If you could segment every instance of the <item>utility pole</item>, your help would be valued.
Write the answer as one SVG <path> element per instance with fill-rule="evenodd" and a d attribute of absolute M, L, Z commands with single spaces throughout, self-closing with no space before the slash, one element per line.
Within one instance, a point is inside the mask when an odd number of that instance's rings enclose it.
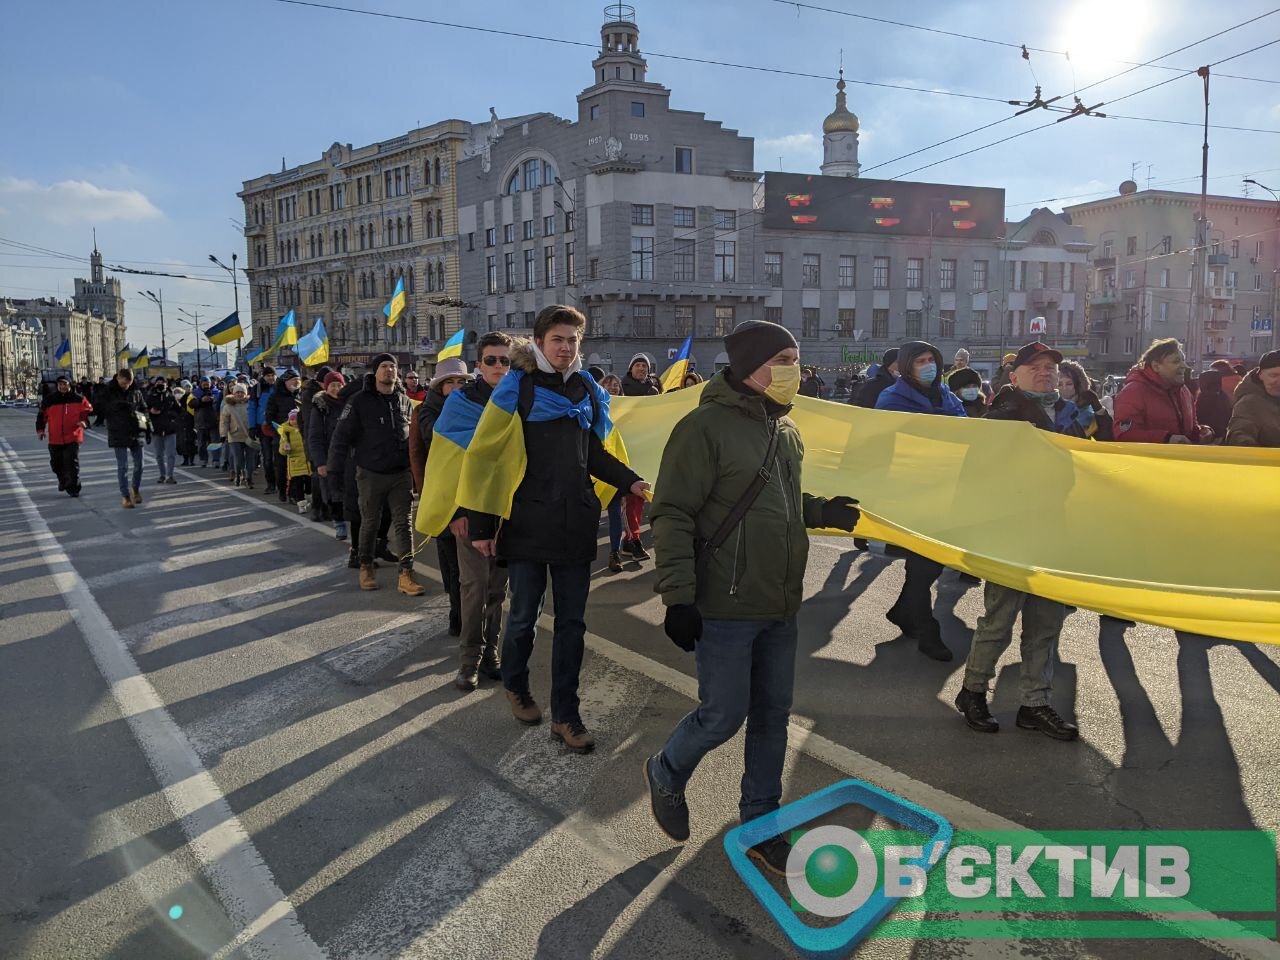
<path fill-rule="evenodd" d="M 1201 189 L 1200 203 L 1196 225 L 1195 257 L 1193 271 L 1193 291 L 1194 305 L 1188 338 L 1188 362 L 1194 374 L 1198 374 L 1202 356 L 1202 344 L 1204 340 L 1204 306 L 1206 298 L 1207 262 L 1207 180 L 1209 145 L 1208 136 L 1210 67 L 1206 65 L 1197 70 L 1197 74 L 1203 81 L 1204 108 Z"/>
<path fill-rule="evenodd" d="M 163 308 L 162 289 L 158 295 L 148 290 L 143 292 L 143 295 L 158 305 L 160 313 L 161 336 L 162 342 L 161 350 L 166 366 L 169 361 L 165 336 L 165 330 Z"/>
<path fill-rule="evenodd" d="M 231 256 L 232 264 L 229 268 L 213 254 L 208 255 L 209 260 L 226 271 L 231 275 L 233 283 L 234 308 L 238 318 L 239 307 L 238 302 L 238 279 L 236 269 L 236 265 L 238 254 L 233 252 Z M 237 338 L 237 359 L 236 368 L 240 366 L 243 353 L 240 338 Z"/>

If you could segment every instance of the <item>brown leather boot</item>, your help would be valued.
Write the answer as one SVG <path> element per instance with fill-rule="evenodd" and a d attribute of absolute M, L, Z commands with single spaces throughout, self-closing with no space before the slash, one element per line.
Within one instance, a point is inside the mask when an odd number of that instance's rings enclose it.
<path fill-rule="evenodd" d="M 126 496 L 122 498 L 122 506 L 125 508 L 133 508 L 134 504 L 130 498 Z"/>
<path fill-rule="evenodd" d="M 567 749 L 573 752 L 583 754 L 589 753 L 595 748 L 595 739 L 579 719 L 562 723 L 552 722 L 550 730 L 552 737 L 561 741 Z"/>
<path fill-rule="evenodd" d="M 379 589 L 374 571 L 374 567 L 371 564 L 360 564 L 359 581 L 360 590 L 370 591 Z"/>
<path fill-rule="evenodd" d="M 135 487 L 132 491 L 132 502 L 136 505 L 141 504 L 143 500 L 139 489 Z"/>
<path fill-rule="evenodd" d="M 479 684 L 479 673 L 476 665 L 472 664 L 468 665 L 464 664 L 460 669 L 455 682 L 455 687 L 465 692 L 470 692 L 476 690 Z"/>
<path fill-rule="evenodd" d="M 506 689 L 506 695 L 511 705 L 513 714 L 517 720 L 527 725 L 536 725 L 542 722 L 542 711 L 528 691 L 518 693 Z"/>
<path fill-rule="evenodd" d="M 399 574 L 397 588 L 400 592 L 409 596 L 420 596 L 426 593 L 425 587 L 415 581 L 412 570 L 402 569 Z"/>

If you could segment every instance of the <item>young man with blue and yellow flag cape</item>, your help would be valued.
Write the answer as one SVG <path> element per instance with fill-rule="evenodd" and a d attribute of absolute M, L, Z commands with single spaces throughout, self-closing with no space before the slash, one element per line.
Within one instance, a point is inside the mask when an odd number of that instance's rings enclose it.
<path fill-rule="evenodd" d="M 450 537 L 436 540 L 443 554 L 447 542 L 452 548 L 460 585 L 460 670 L 454 685 L 466 692 L 476 690 L 481 674 L 491 680 L 501 680 L 498 640 L 501 635 L 501 619 L 508 574 L 494 556 L 485 556 L 470 543 L 468 511 L 457 509 L 457 493 L 463 460 L 488 401 L 510 368 L 511 337 L 498 331 L 482 334 L 477 343 L 476 377 L 450 392 L 433 425 L 417 518 L 417 529 L 425 535 L 439 537 L 447 528 Z M 430 404 L 438 389 L 434 385 L 423 408 Z M 442 572 L 446 561 L 441 556 Z"/>
<path fill-rule="evenodd" d="M 555 609 L 553 642 L 551 706 L 553 735 L 575 752 L 588 753 L 595 745 L 579 714 L 578 681 L 584 651 L 585 611 L 601 509 L 591 477 L 640 496 L 650 487 L 605 447 L 612 430 L 608 395 L 582 367 L 579 349 L 586 318 L 571 306 L 555 305 L 544 308 L 534 322 L 534 343 L 512 350 L 511 372 L 501 380 L 479 420 L 463 460 L 458 487 L 458 505 L 469 511 L 469 538 L 484 557 L 499 556 L 507 565 L 510 587 L 510 611 L 502 652 L 502 680 L 515 717 L 525 724 L 541 723 L 542 712 L 530 693 L 528 664 L 549 573 Z"/>

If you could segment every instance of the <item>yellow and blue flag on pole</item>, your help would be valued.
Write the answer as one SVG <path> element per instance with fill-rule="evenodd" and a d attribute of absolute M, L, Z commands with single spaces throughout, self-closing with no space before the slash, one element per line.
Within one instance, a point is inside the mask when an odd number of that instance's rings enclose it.
<path fill-rule="evenodd" d="M 205 338 L 214 346 L 224 345 L 243 338 L 243 329 L 240 323 L 238 312 L 234 312 L 218 323 L 204 331 Z"/>
<path fill-rule="evenodd" d="M 406 297 L 403 278 L 401 276 L 397 281 L 391 300 L 384 307 L 383 313 L 387 318 L 387 327 L 394 327 L 406 307 Z"/>
<path fill-rule="evenodd" d="M 304 365 L 312 367 L 320 366 L 329 360 L 329 343 L 327 335 L 322 319 L 318 318 L 311 330 L 297 341 L 296 352 Z"/>
<path fill-rule="evenodd" d="M 63 368 L 69 368 L 72 364 L 71 348 L 68 339 L 64 339 L 55 352 L 54 358 L 58 367 Z"/>
<path fill-rule="evenodd" d="M 256 347 L 251 345 L 244 355 L 243 359 L 246 364 L 253 362 L 265 355 L 267 351 L 265 347 Z"/>
<path fill-rule="evenodd" d="M 275 333 L 272 345 L 267 349 L 266 353 L 273 353 L 285 346 L 298 344 L 298 337 L 295 314 L 293 308 L 287 314 L 280 318 Z"/>
<path fill-rule="evenodd" d="M 456 333 L 449 338 L 437 353 L 437 360 L 440 360 L 457 357 L 461 358 L 465 334 L 465 329 L 459 329 Z"/>
<path fill-rule="evenodd" d="M 126 343 L 116 356 L 116 362 L 122 367 L 128 366 L 132 357 L 132 346 Z"/>
<path fill-rule="evenodd" d="M 457 506 L 509 519 L 515 493 L 524 477 L 527 461 L 519 399 L 525 372 L 513 370 L 499 382 L 481 416 L 462 462 L 457 490 Z M 589 374 L 582 372 L 589 394 L 576 403 L 553 391 L 534 385 L 532 404 L 525 417 L 529 422 L 542 422 L 567 417 L 575 418 L 582 428 L 592 430 L 615 456 L 626 453 L 619 445 L 620 437 L 615 437 L 610 412 L 610 396 Z"/>
<path fill-rule="evenodd" d="M 463 461 L 486 406 L 465 397 L 462 390 L 454 390 L 447 398 L 434 427 L 432 440 L 424 473 L 423 488 L 415 521 L 416 529 L 425 536 L 434 537 L 439 535 L 451 521 L 458 507 L 458 492 Z"/>
<path fill-rule="evenodd" d="M 677 353 L 671 366 L 664 372 L 661 382 L 661 386 L 664 393 L 680 388 L 689 369 L 689 359 L 692 343 L 692 336 L 688 336 Z"/>
<path fill-rule="evenodd" d="M 148 347 L 144 346 L 140 352 L 132 359 L 131 366 L 135 369 L 146 369 L 149 365 Z"/>

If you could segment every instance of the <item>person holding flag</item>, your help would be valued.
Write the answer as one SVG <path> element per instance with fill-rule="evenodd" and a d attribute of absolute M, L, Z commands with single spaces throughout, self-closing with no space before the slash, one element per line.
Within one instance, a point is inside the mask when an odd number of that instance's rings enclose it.
<path fill-rule="evenodd" d="M 501 666 L 503 683 L 515 719 L 529 725 L 541 723 L 543 713 L 530 692 L 528 665 L 550 575 L 555 615 L 552 658 L 551 731 L 571 752 L 590 753 L 596 742 L 583 723 L 579 710 L 578 683 L 584 651 L 585 612 L 601 508 L 591 477 L 640 497 L 650 486 L 607 449 L 613 434 L 608 394 L 583 370 L 579 347 L 587 320 L 576 308 L 559 304 L 545 307 L 535 319 L 533 344 L 512 350 L 510 373 L 499 382 L 485 407 L 463 460 L 458 491 L 458 505 L 467 510 L 471 544 L 484 558 L 498 557 L 507 564 L 511 598 Z"/>
<path fill-rule="evenodd" d="M 37 414 L 36 425 L 37 436 L 41 440 L 48 436 L 51 469 L 57 478 L 59 491 L 65 491 L 73 498 L 78 497 L 81 490 L 79 474 L 79 447 L 84 437 L 84 429 L 93 410 L 89 401 L 73 390 L 68 375 L 58 375 L 55 390 L 44 397 Z"/>

